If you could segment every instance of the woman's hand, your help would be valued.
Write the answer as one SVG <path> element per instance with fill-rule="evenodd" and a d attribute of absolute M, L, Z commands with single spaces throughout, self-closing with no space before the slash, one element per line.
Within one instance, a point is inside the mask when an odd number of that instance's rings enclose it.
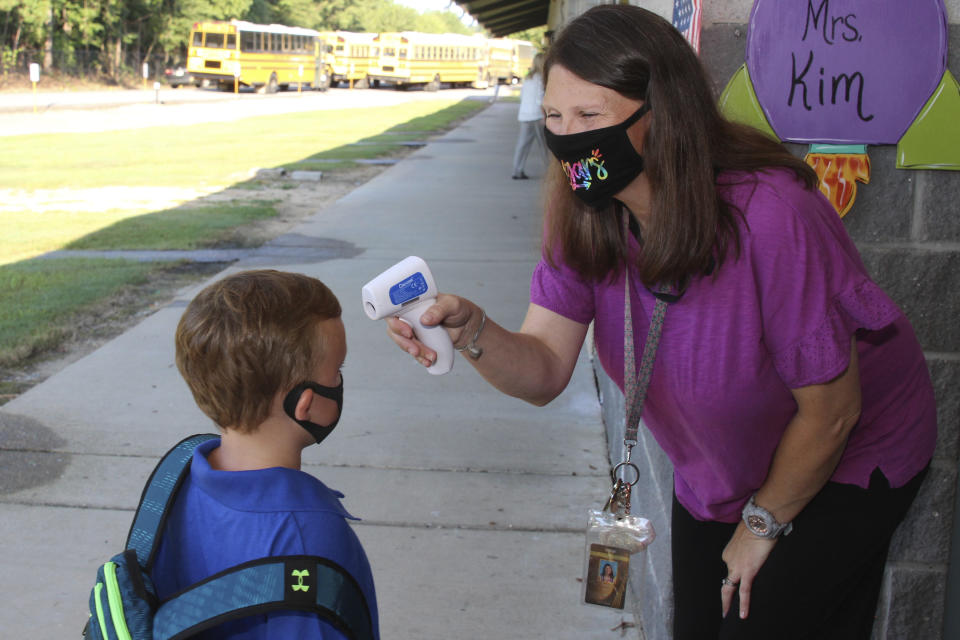
<path fill-rule="evenodd" d="M 463 357 L 487 381 L 502 392 L 539 406 L 545 405 L 563 391 L 572 375 L 588 327 L 534 304 L 530 304 L 522 326 L 518 332 L 506 330 L 488 316 L 478 337 L 484 316 L 482 311 L 475 303 L 455 295 L 439 294 L 436 302 L 423 313 L 420 321 L 426 326 L 442 326 L 450 336 L 455 347 L 464 346 L 477 336 L 477 346 L 482 349 L 482 357 Z M 387 318 L 387 333 L 394 343 L 412 356 L 422 365 L 428 367 L 436 360 L 437 353 L 417 340 L 411 327 L 398 319 Z"/>
<path fill-rule="evenodd" d="M 725 618 L 731 605 L 735 591 L 739 591 L 740 604 L 739 617 L 746 618 L 749 613 L 752 586 L 755 577 L 776 544 L 777 539 L 760 538 L 749 532 L 743 522 L 740 522 L 733 536 L 722 553 L 722 558 L 728 569 L 727 579 L 734 584 L 724 582 L 721 587 L 722 614 Z"/>
<path fill-rule="evenodd" d="M 755 495 L 756 503 L 768 509 L 778 522 L 790 523 L 824 486 L 834 471 L 842 455 L 850 432 L 858 423 L 861 403 L 858 356 L 855 338 L 851 338 L 850 363 L 845 371 L 829 382 L 791 389 L 799 409 L 788 425 L 775 452 L 769 475 Z M 739 586 L 723 583 L 721 593 L 723 616 L 727 615 L 736 589 L 740 595 L 740 618 L 746 618 L 749 612 L 753 580 L 777 542 L 755 536 L 741 522 L 721 555 L 728 568 L 727 579 Z"/>
<path fill-rule="evenodd" d="M 458 346 L 469 338 L 464 334 L 472 327 L 475 333 L 480 321 L 480 309 L 470 301 L 450 294 L 439 294 L 436 303 L 427 309 L 421 317 L 421 322 L 426 326 L 442 325 L 450 336 L 453 344 Z M 431 366 L 437 359 L 436 352 L 417 340 L 411 326 L 400 319 L 391 317 L 387 319 L 387 332 L 390 338 L 402 349 L 412 356 L 425 367 Z"/>

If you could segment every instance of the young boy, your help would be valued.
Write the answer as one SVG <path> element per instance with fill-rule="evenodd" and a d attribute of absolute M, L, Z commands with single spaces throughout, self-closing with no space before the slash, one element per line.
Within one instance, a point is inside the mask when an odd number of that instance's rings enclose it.
<path fill-rule="evenodd" d="M 353 576 L 368 602 L 374 636 L 379 638 L 376 600 L 371 569 L 361 544 L 346 519 L 354 519 L 339 502 L 343 496 L 301 470 L 301 450 L 325 438 L 339 420 L 342 403 L 342 367 L 347 350 L 339 300 L 321 281 L 300 274 L 263 270 L 237 273 L 208 286 L 189 304 L 176 330 L 176 362 L 199 407 L 217 424 L 222 437 L 200 446 L 194 454 L 189 475 L 178 492 L 167 522 L 151 576 L 161 599 L 234 565 L 267 556 L 288 555 L 317 555 L 336 562 Z M 343 633 L 314 613 L 285 611 L 244 618 L 212 629 L 203 637 L 274 640 L 282 638 L 343 640 Z"/>

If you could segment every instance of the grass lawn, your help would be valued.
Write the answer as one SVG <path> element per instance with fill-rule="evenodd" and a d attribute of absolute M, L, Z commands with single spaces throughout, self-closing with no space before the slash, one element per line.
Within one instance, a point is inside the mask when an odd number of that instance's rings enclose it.
<path fill-rule="evenodd" d="M 146 283 L 148 275 L 154 269 L 169 267 L 171 264 L 143 263 L 114 259 L 73 259 L 51 260 L 35 259 L 0 267 L 0 367 L 15 366 L 37 354 L 54 348 L 74 331 L 70 321 L 76 313 L 118 292 L 123 288 Z"/>
<path fill-rule="evenodd" d="M 161 187 L 227 185 L 246 179 L 251 169 L 283 166 L 389 131 L 430 131 L 443 128 L 452 121 L 469 114 L 485 105 L 480 101 L 416 101 L 388 107 L 308 112 L 257 117 L 237 121 L 80 134 L 48 134 L 0 138 L 0 188 L 20 189 L 91 188 L 116 185 Z M 347 146 L 342 152 L 375 154 L 360 157 L 374 157 L 382 147 L 359 151 Z M 391 136 L 397 140 L 416 139 L 423 135 Z"/>
<path fill-rule="evenodd" d="M 0 188 L 28 194 L 55 189 L 91 189 L 101 187 L 173 187 L 193 189 L 231 186 L 249 179 L 250 169 L 276 167 L 304 168 L 311 160 L 335 158 L 344 162 L 322 164 L 325 172 L 352 165 L 355 159 L 392 155 L 401 149 L 395 142 L 422 139 L 485 107 L 486 101 L 421 101 L 387 107 L 262 116 L 238 121 L 84 134 L 31 135 L 0 138 Z M 119 260 L 35 259 L 41 254 L 58 249 L 192 249 L 219 245 L 239 227 L 277 214 L 271 202 L 257 201 L 253 190 L 251 199 L 240 202 L 180 207 L 158 212 L 130 209 L 90 212 L 43 210 L 6 211 L 2 214 L 4 230 L 0 237 L 0 368 L 16 367 L 55 347 L 73 331 L 73 319 L 124 289 L 144 285 L 153 272 L 171 268 L 169 264 L 137 263 Z M 351 145 L 362 140 L 377 144 Z"/>
<path fill-rule="evenodd" d="M 83 250 L 141 249 L 162 250 L 190 250 L 218 245 L 225 232 L 248 223 L 276 216 L 276 211 L 270 202 L 251 201 L 234 204 L 207 205 L 200 207 L 181 207 L 176 209 L 126 218 L 84 236 L 65 245 L 64 249 Z"/>

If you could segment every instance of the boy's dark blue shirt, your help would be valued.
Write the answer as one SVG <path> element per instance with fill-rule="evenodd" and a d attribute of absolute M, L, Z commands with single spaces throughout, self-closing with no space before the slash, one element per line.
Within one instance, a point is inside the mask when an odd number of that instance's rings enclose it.
<path fill-rule="evenodd" d="M 151 576 L 161 599 L 229 567 L 266 556 L 307 554 L 328 558 L 346 569 L 358 582 L 369 605 L 375 637 L 379 638 L 378 613 L 372 573 L 365 552 L 346 519 L 354 519 L 339 502 L 343 494 L 330 489 L 314 477 L 302 471 L 278 467 L 263 470 L 230 472 L 213 470 L 206 457 L 220 444 L 218 439 L 199 446 L 192 460 L 190 473 L 178 493 L 165 527 Z M 199 637 L 245 640 L 268 640 L 283 638 L 342 640 L 345 636 L 313 613 L 283 612 L 247 618 L 223 625 Z"/>

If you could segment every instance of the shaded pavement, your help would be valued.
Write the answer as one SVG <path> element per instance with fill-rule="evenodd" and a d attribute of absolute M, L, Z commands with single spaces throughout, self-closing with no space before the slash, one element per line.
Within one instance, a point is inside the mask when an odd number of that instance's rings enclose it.
<path fill-rule="evenodd" d="M 389 342 L 382 322 L 369 321 L 361 310 L 360 287 L 371 278 L 407 255 L 419 255 L 429 263 L 440 288 L 475 299 L 500 325 L 518 329 L 527 308 L 530 275 L 539 255 L 538 180 L 512 181 L 510 161 L 517 132 L 516 103 L 497 103 L 414 153 L 257 252 L 243 257 L 226 271 L 268 267 L 302 272 L 323 279 L 342 300 L 348 342 L 344 418 L 322 446 L 306 451 L 304 469 L 346 494 L 345 507 L 363 520 L 354 526 L 368 553 L 377 585 L 383 639 L 568 638 L 622 638 L 619 624 L 631 614 L 579 604 L 586 510 L 605 500 L 609 465 L 593 373 L 583 354 L 568 389 L 546 408 L 536 408 L 491 389 L 459 355 L 451 374 L 432 377 Z M 117 338 L 0 408 L 0 563 L 5 573 L 0 590 L 0 628 L 4 637 L 78 638 L 96 566 L 121 548 L 145 479 L 162 453 L 183 436 L 213 429 L 191 398 L 174 365 L 173 336 L 176 323 L 197 287 L 181 292 L 175 300 Z M 544 163 L 532 157 L 526 173 L 541 177 Z"/>

